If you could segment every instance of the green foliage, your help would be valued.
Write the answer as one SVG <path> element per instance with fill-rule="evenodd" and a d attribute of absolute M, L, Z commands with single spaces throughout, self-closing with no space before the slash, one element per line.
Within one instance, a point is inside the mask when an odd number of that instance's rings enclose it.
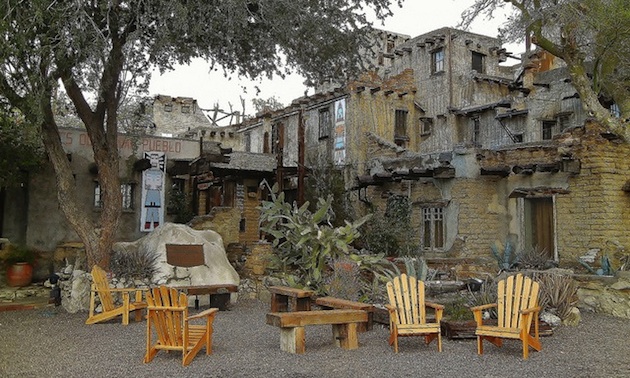
<path fill-rule="evenodd" d="M 322 160 L 322 161 L 313 162 L 309 163 L 310 168 L 305 187 L 305 197 L 311 205 L 310 211 L 315 211 L 314 206 L 319 198 L 325 198 L 329 195 L 333 195 L 333 200 L 331 204 L 331 211 L 334 216 L 330 218 L 333 226 L 342 226 L 344 223 L 344 219 L 352 219 L 352 210 L 348 200 L 348 194 L 345 188 L 345 182 L 342 171 L 327 162 Z"/>
<path fill-rule="evenodd" d="M 36 251 L 24 245 L 9 244 L 8 248 L 2 256 L 2 261 L 7 265 L 12 265 L 16 263 L 23 262 L 33 264 L 36 258 Z"/>
<path fill-rule="evenodd" d="M 157 270 L 156 262 L 157 262 L 158 255 L 150 251 L 136 249 L 129 251 L 118 251 L 113 253 L 111 258 L 110 265 L 111 270 L 116 277 L 132 280 L 139 279 L 151 279 L 154 274 Z"/>
<path fill-rule="evenodd" d="M 35 172 L 42 163 L 44 159 L 44 154 L 39 135 L 35 126 L 27 123 L 19 114 L 19 112 L 10 110 L 3 106 L 0 107 L 0 187 L 17 186 L 26 181 L 28 172 Z"/>
<path fill-rule="evenodd" d="M 444 312 L 449 320 L 460 321 L 473 320 L 473 314 L 469 307 L 470 305 L 466 297 L 460 296 L 454 300 L 445 304 Z"/>
<path fill-rule="evenodd" d="M 491 246 L 491 250 L 493 255 L 497 261 L 498 265 L 500 271 L 508 271 L 513 269 L 517 266 L 519 262 L 519 258 L 518 254 L 514 253 L 514 250 L 510 241 L 507 241 L 504 248 L 500 245 L 496 243 Z M 500 248 L 503 248 L 502 252 Z"/>
<path fill-rule="evenodd" d="M 378 209 L 374 209 L 373 216 L 362 228 L 362 241 L 366 249 L 376 253 L 384 253 L 388 256 L 394 256 L 413 255 L 417 247 L 414 242 L 417 238 L 411 224 L 411 206 L 409 198 L 405 196 L 395 195 L 389 195 L 386 208 L 384 212 L 379 212 Z"/>
<path fill-rule="evenodd" d="M 538 303 L 544 310 L 552 313 L 564 320 L 570 313 L 571 308 L 577 303 L 577 294 L 578 286 L 575 280 L 570 276 L 551 273 L 535 273 L 533 279 L 540 284 L 539 297 Z"/>
<path fill-rule="evenodd" d="M 419 258 L 404 257 L 403 260 L 404 261 L 407 275 L 415 277 L 419 280 L 426 281 L 428 277 L 429 268 L 424 258 L 421 257 Z"/>
<path fill-rule="evenodd" d="M 263 201 L 261 208 L 261 230 L 270 236 L 282 266 L 297 269 L 307 286 L 317 289 L 321 289 L 324 273 L 329 263 L 343 256 L 349 255 L 350 245 L 359 235 L 358 227 L 368 219 L 368 216 L 351 223 L 346 221 L 344 226 L 334 227 L 330 224 L 332 196 L 328 196 L 327 200 L 319 199 L 316 213 L 308 210 L 308 202 L 299 207 L 295 204 L 291 205 L 284 201 L 284 193 L 279 193 L 276 184 L 271 193 L 272 201 Z"/>
<path fill-rule="evenodd" d="M 188 194 L 178 189 L 172 189 L 170 193 L 168 207 L 169 212 L 174 213 L 175 217 L 173 221 L 177 223 L 187 224 L 194 216 L 192 209 L 192 200 Z"/>

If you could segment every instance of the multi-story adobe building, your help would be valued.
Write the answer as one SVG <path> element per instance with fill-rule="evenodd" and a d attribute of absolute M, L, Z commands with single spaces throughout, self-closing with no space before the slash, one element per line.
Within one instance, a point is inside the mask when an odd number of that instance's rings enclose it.
<path fill-rule="evenodd" d="M 257 117 L 233 128 L 244 152 L 273 153 L 278 165 L 276 179 L 291 197 L 303 201 L 304 180 L 310 167 L 332 164 L 344 175 L 346 190 L 352 194 L 354 208 L 361 214 L 375 208 L 384 213 L 389 196 L 405 196 L 411 205 L 412 223 L 417 250 L 428 256 L 491 258 L 490 247 L 493 243 L 510 241 L 518 251 L 534 248 L 544 249 L 550 258 L 563 265 L 575 265 L 577 256 L 604 254 L 620 256 L 630 244 L 630 236 L 624 231 L 630 217 L 630 200 L 626 183 L 628 146 L 589 120 L 562 64 L 543 51 L 525 52 L 520 63 L 513 66 L 500 65 L 510 56 L 497 39 L 450 28 L 442 28 L 404 41 L 383 57 L 381 68 L 341 87 L 294 100 L 289 107 Z"/>

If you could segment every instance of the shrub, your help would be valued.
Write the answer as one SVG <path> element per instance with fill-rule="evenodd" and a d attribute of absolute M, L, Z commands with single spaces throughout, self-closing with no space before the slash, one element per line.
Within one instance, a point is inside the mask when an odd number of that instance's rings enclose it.
<path fill-rule="evenodd" d="M 534 279 L 540 284 L 539 295 L 539 304 L 543 310 L 547 311 L 556 315 L 564 321 L 570 313 L 571 308 L 577 303 L 576 297 L 578 287 L 576 282 L 572 277 L 554 273 L 534 273 Z"/>
<path fill-rule="evenodd" d="M 141 279 L 151 279 L 157 268 L 156 269 L 157 254 L 147 251 L 143 251 L 136 249 L 131 251 L 122 251 L 114 252 L 110 261 L 110 267 L 112 272 L 116 277 L 130 280 Z"/>

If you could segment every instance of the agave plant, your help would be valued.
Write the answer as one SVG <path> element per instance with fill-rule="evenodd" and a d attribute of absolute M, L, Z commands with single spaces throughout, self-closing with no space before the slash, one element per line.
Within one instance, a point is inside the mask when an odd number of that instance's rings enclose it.
<path fill-rule="evenodd" d="M 514 253 L 514 250 L 510 241 L 507 241 L 504 248 L 502 252 L 499 251 L 499 247 L 496 243 L 491 246 L 491 250 L 494 256 L 497 261 L 500 271 L 508 271 L 513 269 L 517 266 L 519 262 L 519 258 L 518 254 Z"/>

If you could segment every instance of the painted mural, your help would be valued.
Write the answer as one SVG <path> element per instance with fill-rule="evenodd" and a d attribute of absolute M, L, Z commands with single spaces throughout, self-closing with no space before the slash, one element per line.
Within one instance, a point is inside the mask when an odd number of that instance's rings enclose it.
<path fill-rule="evenodd" d="M 144 158 L 149 160 L 151 167 L 143 171 L 142 186 L 142 206 L 140 230 L 144 232 L 150 232 L 164 222 L 165 174 L 166 160 L 166 156 L 164 152 L 152 151 L 144 153 Z"/>
<path fill-rule="evenodd" d="M 334 154 L 334 161 L 335 165 L 340 166 L 345 164 L 345 130 L 346 108 L 346 102 L 344 98 L 335 102 L 335 131 Z"/>

